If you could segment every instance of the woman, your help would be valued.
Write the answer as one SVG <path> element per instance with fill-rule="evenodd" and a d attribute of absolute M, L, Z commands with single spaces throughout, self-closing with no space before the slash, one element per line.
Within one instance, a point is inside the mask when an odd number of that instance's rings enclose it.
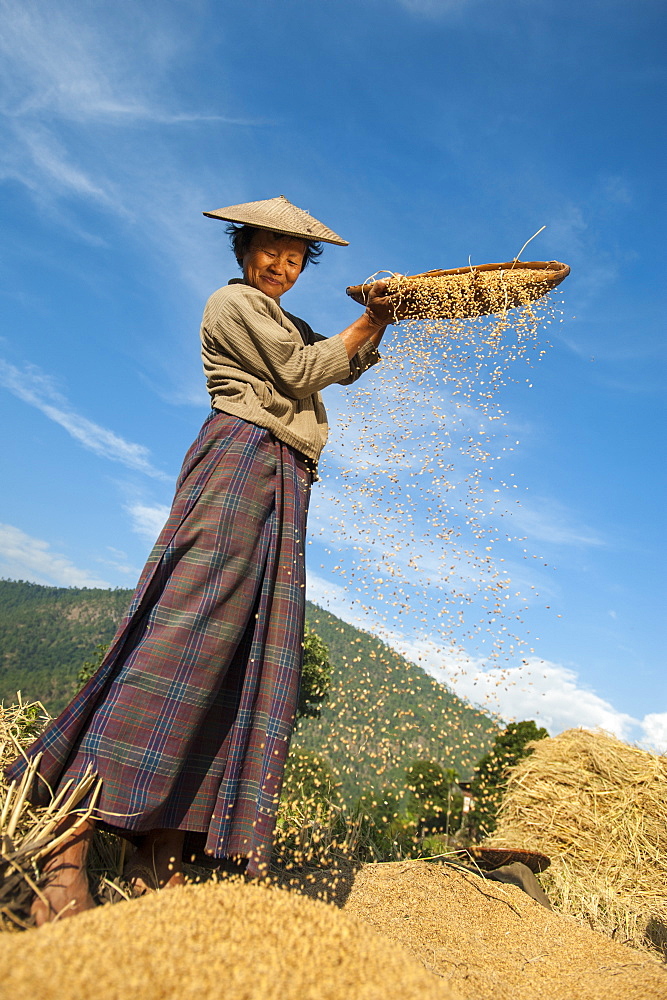
<path fill-rule="evenodd" d="M 142 574 L 133 601 L 98 672 L 30 749 L 29 757 L 41 751 L 40 780 L 31 797 L 38 803 L 91 766 L 103 781 L 93 820 L 80 824 L 46 860 L 44 897 L 33 904 L 37 924 L 93 907 L 84 867 L 96 821 L 137 844 L 130 873 L 138 890 L 182 883 L 182 858 L 236 859 L 254 877 L 267 871 L 284 766 L 294 723 L 301 665 L 305 599 L 304 536 L 310 487 L 328 430 L 319 391 L 333 382 L 351 383 L 380 358 L 376 350 L 392 311 L 383 284 L 375 284 L 365 313 L 335 337 L 324 338 L 282 308 L 281 297 L 292 288 L 306 264 L 320 253 L 319 241 L 347 245 L 343 239 L 282 197 L 204 213 L 231 222 L 232 247 L 244 274 L 213 294 L 206 305 L 201 331 L 203 361 L 213 408 L 185 459 L 170 515 Z M 21 758 L 8 770 L 9 777 L 18 778 L 26 766 Z M 76 821 L 68 820 L 59 832 L 67 833 Z"/>

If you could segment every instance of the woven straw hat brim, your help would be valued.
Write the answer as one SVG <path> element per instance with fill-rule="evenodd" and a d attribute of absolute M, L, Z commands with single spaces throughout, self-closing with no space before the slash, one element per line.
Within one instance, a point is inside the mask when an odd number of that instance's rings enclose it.
<path fill-rule="evenodd" d="M 206 216 L 235 223 L 253 226 L 286 235 L 311 241 L 320 241 L 343 246 L 350 244 L 304 210 L 299 208 L 282 195 L 275 198 L 225 207 L 217 210 L 202 213 Z"/>

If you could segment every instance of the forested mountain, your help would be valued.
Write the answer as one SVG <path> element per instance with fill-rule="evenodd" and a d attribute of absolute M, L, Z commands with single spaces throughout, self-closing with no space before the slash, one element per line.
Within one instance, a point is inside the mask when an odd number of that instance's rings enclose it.
<path fill-rule="evenodd" d="M 15 699 L 16 692 L 20 690 L 25 699 L 42 701 L 52 714 L 57 714 L 68 702 L 78 687 L 76 676 L 83 663 L 94 655 L 97 644 L 110 641 L 132 595 L 132 591 L 123 589 L 56 588 L 19 581 L 0 580 L 0 699 L 6 703 Z"/>
<path fill-rule="evenodd" d="M 460 778 L 471 778 L 473 766 L 493 742 L 499 727 L 489 716 L 467 705 L 418 666 L 411 663 L 376 637 L 352 626 L 314 605 L 308 604 L 307 621 L 328 646 L 333 667 L 331 688 L 319 719 L 301 719 L 292 744 L 325 756 L 332 764 L 348 800 L 361 792 L 391 786 L 402 787 L 405 767 L 417 759 L 436 761 L 446 768 L 455 768 Z"/>
<path fill-rule="evenodd" d="M 308 603 L 307 620 L 328 646 L 333 669 L 330 693 L 319 719 L 302 719 L 298 726 L 293 745 L 325 756 L 342 784 L 347 799 L 369 788 L 377 789 L 398 780 L 406 765 L 417 759 L 434 760 L 466 777 L 491 744 L 498 727 L 488 716 L 463 704 L 452 692 L 369 633 L 363 632 L 314 605 Z M 94 657 L 97 644 L 109 642 L 132 596 L 129 590 L 58 588 L 23 582 L 0 581 L 0 700 L 11 703 L 19 689 L 25 699 L 40 699 L 52 714 L 58 714 L 78 688 L 76 676 L 84 662 Z"/>

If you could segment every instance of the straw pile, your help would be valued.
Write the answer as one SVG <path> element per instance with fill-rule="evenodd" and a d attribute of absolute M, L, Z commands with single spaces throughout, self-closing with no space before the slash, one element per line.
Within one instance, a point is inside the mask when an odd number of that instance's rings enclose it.
<path fill-rule="evenodd" d="M 41 702 L 23 704 L 19 694 L 18 703 L 7 708 L 0 705 L 0 809 L 0 931 L 24 929 L 31 925 L 30 907 L 34 894 L 40 895 L 40 878 L 37 863 L 75 829 L 76 825 L 66 834 L 58 835 L 58 827 L 67 816 L 77 815 L 82 823 L 92 815 L 99 785 L 94 775 L 88 772 L 78 784 L 68 782 L 46 808 L 33 808 L 27 800 L 39 766 L 39 756 L 34 759 L 25 771 L 21 781 L 7 784 L 3 775 L 4 767 L 32 742 L 49 718 Z M 83 810 L 76 807 L 92 792 L 89 803 Z"/>
<path fill-rule="evenodd" d="M 389 992 L 403 1000 L 454 1000 L 455 994 L 402 948 L 381 938 L 372 929 L 334 908 L 297 895 L 253 885 L 227 884 L 179 887 L 116 906 L 106 906 L 25 935 L 3 935 L 0 939 L 3 996 L 18 1000 L 79 1000 L 83 997 L 112 1000 L 181 1000 L 185 997 L 208 1000 L 232 997 L 236 1000 L 385 1000 Z"/>
<path fill-rule="evenodd" d="M 39 734 L 50 720 L 50 716 L 41 702 L 24 703 L 19 691 L 16 704 L 6 707 L 0 702 L 0 775 L 4 773 L 4 768 L 15 759 L 18 753 L 29 746 Z"/>
<path fill-rule="evenodd" d="M 490 843 L 499 846 L 519 846 L 540 851 L 552 857 L 552 866 L 541 878 L 548 894 L 561 913 L 569 914 L 622 942 L 652 949 L 667 958 L 667 758 L 628 745 L 605 733 L 574 729 L 534 744 L 534 752 L 512 771 L 500 813 L 498 827 Z"/>

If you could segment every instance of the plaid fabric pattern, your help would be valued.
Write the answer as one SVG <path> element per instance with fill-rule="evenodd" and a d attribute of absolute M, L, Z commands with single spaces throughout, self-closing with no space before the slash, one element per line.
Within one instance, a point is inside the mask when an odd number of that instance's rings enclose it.
<path fill-rule="evenodd" d="M 40 774 L 53 789 L 82 776 L 89 762 L 103 780 L 98 816 L 106 825 L 121 832 L 141 833 L 154 828 L 180 829 L 204 835 L 206 855 L 249 857 L 248 872 L 259 875 L 269 860 L 285 761 L 295 717 L 301 666 L 305 600 L 304 539 L 311 475 L 301 457 L 262 428 L 214 410 L 186 456 L 170 515 L 146 564 L 129 609 L 98 672 L 30 749 L 30 757 L 41 751 Z M 19 777 L 25 763 L 18 759 L 9 770 L 10 777 Z M 43 785 L 32 794 L 35 801 L 47 799 Z"/>

